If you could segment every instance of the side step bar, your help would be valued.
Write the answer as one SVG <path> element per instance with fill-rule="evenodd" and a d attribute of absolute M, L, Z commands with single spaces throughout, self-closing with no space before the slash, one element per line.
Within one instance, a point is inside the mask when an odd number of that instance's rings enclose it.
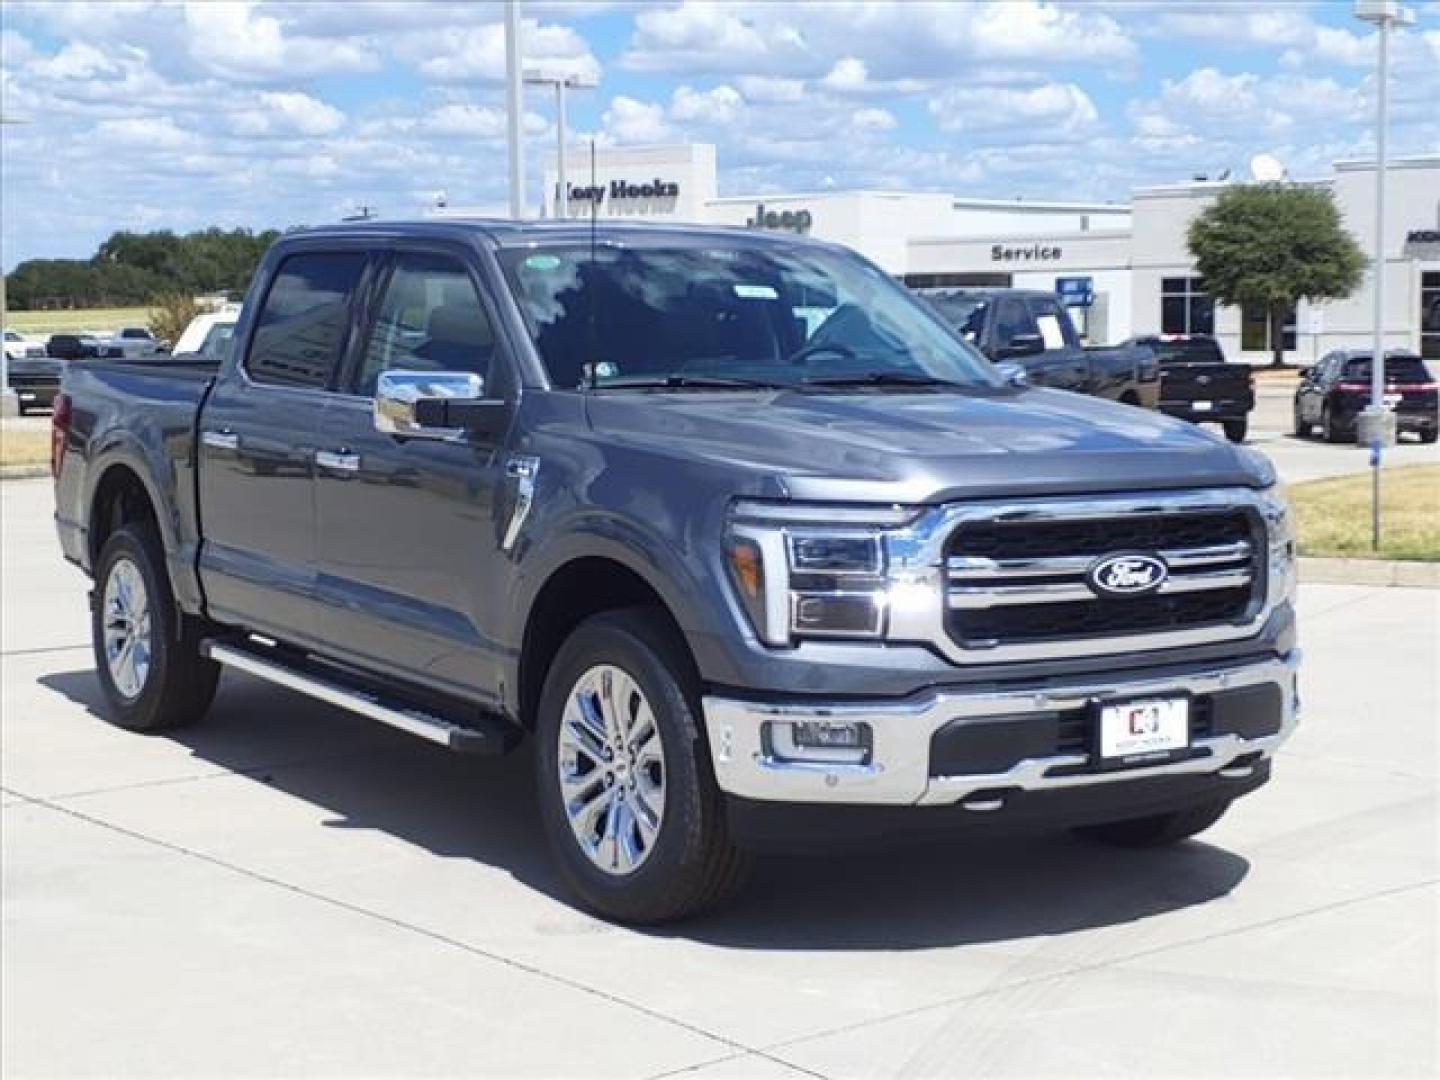
<path fill-rule="evenodd" d="M 201 646 L 202 652 L 216 662 L 388 725 L 456 751 L 498 755 L 511 749 L 519 739 L 519 731 L 501 719 L 477 715 L 475 724 L 458 723 L 399 700 L 389 700 L 357 678 L 350 678 L 342 671 L 303 660 L 293 664 L 268 652 L 263 646 L 230 640 L 208 639 Z"/>

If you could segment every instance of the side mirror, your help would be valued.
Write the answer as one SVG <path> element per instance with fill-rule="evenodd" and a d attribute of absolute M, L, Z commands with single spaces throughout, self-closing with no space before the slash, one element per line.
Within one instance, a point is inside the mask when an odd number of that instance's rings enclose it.
<path fill-rule="evenodd" d="M 1315 370 L 1314 366 L 1306 366 L 1298 368 L 1297 373 L 1298 377 L 1302 380 L 1308 381 L 1312 378 Z"/>
<path fill-rule="evenodd" d="M 1012 387 L 1024 387 L 1030 384 L 1028 373 L 1022 365 L 1013 363 L 1002 362 L 995 365 L 998 374 L 1006 384 Z"/>
<path fill-rule="evenodd" d="M 472 434 L 494 434 L 505 413 L 504 403 L 484 399 L 484 379 L 475 373 L 392 370 L 379 374 L 374 400 L 374 425 L 379 432 L 400 437 L 457 440 Z"/>
<path fill-rule="evenodd" d="M 1006 345 L 999 347 L 996 351 L 997 358 L 1005 358 L 1031 356 L 1045 352 L 1044 338 L 1039 334 L 1016 335 Z"/>

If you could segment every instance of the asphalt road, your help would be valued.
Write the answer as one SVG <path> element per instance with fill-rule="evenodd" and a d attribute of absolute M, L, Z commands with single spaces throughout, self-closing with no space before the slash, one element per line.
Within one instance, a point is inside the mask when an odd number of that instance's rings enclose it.
<path fill-rule="evenodd" d="M 527 754 L 471 760 L 230 672 L 206 723 L 170 737 L 131 736 L 103 723 L 87 639 L 84 579 L 58 558 L 44 480 L 1 483 L 0 728 L 3 977 L 0 1071 L 5 1075 L 705 1076 L 1210 1075 L 1432 1076 L 1437 1066 L 1437 654 L 1440 592 L 1313 585 L 1302 587 L 1305 722 L 1278 762 L 1276 778 L 1198 841 L 1166 852 L 1120 853 L 1061 836 L 924 846 L 828 858 L 766 858 L 739 907 L 665 932 L 643 933 L 604 924 L 572 907 L 544 851 L 533 813 Z"/>

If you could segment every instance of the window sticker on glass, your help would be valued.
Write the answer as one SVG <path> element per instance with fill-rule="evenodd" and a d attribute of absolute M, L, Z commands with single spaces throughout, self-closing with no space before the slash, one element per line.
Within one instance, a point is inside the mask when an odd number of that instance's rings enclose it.
<path fill-rule="evenodd" d="M 1062 349 L 1065 345 L 1064 337 L 1059 322 L 1058 317 L 1052 314 L 1040 314 L 1036 320 L 1046 350 Z"/>
<path fill-rule="evenodd" d="M 544 272 L 552 271 L 561 265 L 561 258 L 551 254 L 536 254 L 528 257 L 524 260 L 524 268 L 531 271 Z"/>
<path fill-rule="evenodd" d="M 733 287 L 735 293 L 739 298 L 773 300 L 778 299 L 778 292 L 771 285 L 759 284 L 736 283 Z"/>

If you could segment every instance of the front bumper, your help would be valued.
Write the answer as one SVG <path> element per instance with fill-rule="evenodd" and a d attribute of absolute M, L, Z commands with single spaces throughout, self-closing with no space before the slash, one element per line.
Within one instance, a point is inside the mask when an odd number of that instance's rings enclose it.
<path fill-rule="evenodd" d="M 706 729 L 718 786 L 728 795 L 747 800 L 789 803 L 924 806 L 963 804 L 976 811 L 1001 807 L 1012 796 L 1172 777 L 1214 775 L 1243 777 L 1271 756 L 1291 734 L 1298 719 L 1297 673 L 1301 653 L 1297 649 L 1285 656 L 1177 672 L 1032 681 L 1024 686 L 939 690 L 918 699 L 859 702 L 763 702 L 708 695 L 703 702 Z M 1189 756 L 1152 765 L 1109 771 L 1091 770 L 1089 753 L 1069 752 L 1026 757 L 1003 770 L 956 771 L 931 767 L 936 734 L 957 725 L 1043 720 L 1090 706 L 1096 700 L 1184 694 L 1209 695 L 1268 685 L 1278 693 L 1278 713 L 1269 733 L 1252 737 L 1229 731 L 1193 738 Z M 869 762 L 862 764 L 784 760 L 773 754 L 767 728 L 776 722 L 843 721 L 869 724 L 873 740 Z"/>

